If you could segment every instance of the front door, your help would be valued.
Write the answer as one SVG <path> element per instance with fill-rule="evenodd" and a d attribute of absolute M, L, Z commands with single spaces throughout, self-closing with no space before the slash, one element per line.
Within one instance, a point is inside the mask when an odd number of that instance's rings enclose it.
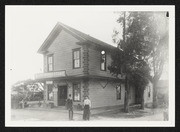
<path fill-rule="evenodd" d="M 67 97 L 67 86 L 58 86 L 58 105 L 61 106 L 65 106 L 65 104 Z"/>

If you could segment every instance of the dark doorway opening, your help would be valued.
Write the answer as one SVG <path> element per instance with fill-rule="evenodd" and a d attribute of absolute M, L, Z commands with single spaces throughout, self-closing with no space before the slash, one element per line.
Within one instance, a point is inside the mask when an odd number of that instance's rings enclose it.
<path fill-rule="evenodd" d="M 136 88 L 135 91 L 135 104 L 140 104 L 141 102 L 141 95 L 140 94 L 141 92 L 139 88 Z"/>
<path fill-rule="evenodd" d="M 66 101 L 67 97 L 67 86 L 58 86 L 58 106 L 65 106 Z"/>

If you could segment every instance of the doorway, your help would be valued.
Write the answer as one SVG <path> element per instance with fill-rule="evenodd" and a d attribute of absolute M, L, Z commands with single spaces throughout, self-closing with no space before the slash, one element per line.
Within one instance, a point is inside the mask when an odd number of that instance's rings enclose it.
<path fill-rule="evenodd" d="M 64 86 L 58 86 L 58 106 L 65 106 L 66 101 L 67 97 L 67 86 L 66 85 Z"/>
<path fill-rule="evenodd" d="M 135 104 L 140 104 L 141 102 L 141 95 L 140 94 L 141 92 L 139 88 L 136 88 L 135 91 Z"/>

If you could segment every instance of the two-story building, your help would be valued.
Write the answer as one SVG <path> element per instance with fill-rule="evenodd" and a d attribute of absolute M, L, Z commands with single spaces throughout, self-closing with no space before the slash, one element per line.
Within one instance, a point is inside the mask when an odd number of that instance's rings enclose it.
<path fill-rule="evenodd" d="M 121 81 L 111 75 L 107 67 L 111 64 L 111 54 L 115 48 L 114 46 L 110 45 L 92 37 L 68 26 L 58 22 L 47 38 L 39 49 L 38 53 L 42 54 L 44 58 L 44 73 L 36 74 L 35 77 L 38 80 L 44 82 L 45 90 L 44 99 L 45 97 L 46 102 L 53 102 L 55 106 L 61 106 L 65 105 L 65 101 L 70 93 L 73 97 L 74 105 L 82 105 L 84 97 L 88 95 L 92 103 L 92 108 L 100 107 L 124 105 L 124 96 L 125 90 L 124 88 L 123 77 Z M 136 103 L 135 95 L 135 91 L 132 87 L 130 90 L 130 104 Z M 151 92 L 146 97 L 145 102 L 152 102 L 152 90 L 148 90 Z"/>

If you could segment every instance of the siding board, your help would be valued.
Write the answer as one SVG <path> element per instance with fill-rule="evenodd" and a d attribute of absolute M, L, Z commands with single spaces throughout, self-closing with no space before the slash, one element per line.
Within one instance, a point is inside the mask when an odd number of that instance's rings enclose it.
<path fill-rule="evenodd" d="M 67 75 L 70 76 L 79 74 L 83 74 L 83 67 L 82 69 L 83 63 L 82 64 L 83 60 L 82 54 L 83 52 L 81 46 L 77 45 L 76 43 L 80 41 L 76 39 L 76 38 L 72 36 L 63 30 L 60 33 L 53 42 L 48 49 L 48 54 L 46 54 L 46 55 L 53 53 L 54 58 L 54 71 L 65 70 L 66 70 Z M 73 69 L 72 51 L 72 49 L 76 49 L 77 48 L 81 48 L 81 67 L 77 69 Z M 44 68 L 46 68 L 46 72 L 47 70 L 47 61 L 45 61 Z M 45 58 L 44 60 L 47 60 L 47 56 Z"/>
<path fill-rule="evenodd" d="M 108 69 L 108 67 L 111 63 L 111 57 L 109 52 L 106 52 L 106 71 L 101 71 L 100 68 L 100 55 L 101 51 L 96 49 L 89 48 L 89 74 L 91 75 L 95 75 L 109 77 L 113 77 Z"/>
<path fill-rule="evenodd" d="M 121 100 L 117 100 L 116 93 L 116 88 L 114 87 L 115 86 L 119 83 L 114 83 L 113 87 L 111 83 L 107 83 L 109 84 L 103 89 L 99 83 L 100 83 L 100 82 L 99 80 L 91 79 L 89 82 L 89 94 L 92 104 L 92 106 L 93 108 L 98 107 L 112 106 L 119 105 L 123 105 L 124 103 L 124 86 L 123 84 L 121 88 L 122 92 L 121 90 L 122 93 Z M 102 83 L 106 83 L 106 81 L 101 81 L 101 84 Z"/>

